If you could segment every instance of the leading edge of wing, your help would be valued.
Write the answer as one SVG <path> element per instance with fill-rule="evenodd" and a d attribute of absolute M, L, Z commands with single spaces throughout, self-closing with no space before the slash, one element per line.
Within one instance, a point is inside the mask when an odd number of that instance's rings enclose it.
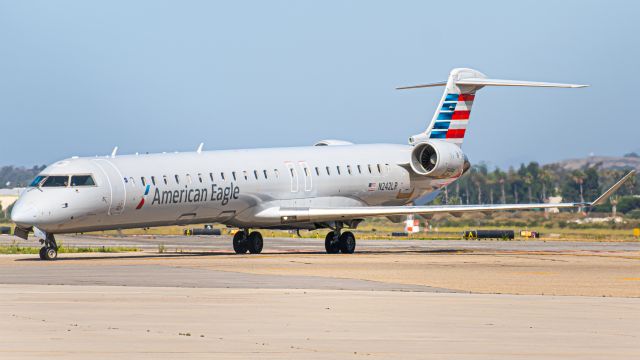
<path fill-rule="evenodd" d="M 447 205 L 425 206 L 380 206 L 313 208 L 296 208 L 276 207 L 268 208 L 255 215 L 259 218 L 268 219 L 279 219 L 283 222 L 315 222 L 372 217 L 396 215 L 451 213 L 458 214 L 469 212 L 484 212 L 542 209 L 551 208 L 571 208 L 596 206 L 602 204 L 618 189 L 636 173 L 631 171 L 594 201 L 589 203 L 543 203 L 521 204 L 475 205 Z"/>

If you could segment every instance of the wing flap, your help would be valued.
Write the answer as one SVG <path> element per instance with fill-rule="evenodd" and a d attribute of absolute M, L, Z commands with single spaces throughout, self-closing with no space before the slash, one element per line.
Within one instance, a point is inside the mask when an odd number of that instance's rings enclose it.
<path fill-rule="evenodd" d="M 434 206 L 379 206 L 316 208 L 285 208 L 273 207 L 260 212 L 256 216 L 263 219 L 272 219 L 279 218 L 283 223 L 300 222 L 316 222 L 345 220 L 374 217 L 402 215 L 430 215 L 442 213 L 449 213 L 455 215 L 459 215 L 470 212 L 484 212 L 524 210 L 551 208 L 572 208 L 591 205 L 588 203 L 563 203 L 555 204 L 542 203 L 538 204 L 512 204 L 490 205 L 456 205 Z"/>

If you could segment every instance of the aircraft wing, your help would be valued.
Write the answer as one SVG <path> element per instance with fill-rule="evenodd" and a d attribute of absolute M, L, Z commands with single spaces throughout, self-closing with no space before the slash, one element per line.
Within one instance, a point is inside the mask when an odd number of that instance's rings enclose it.
<path fill-rule="evenodd" d="M 480 205 L 447 205 L 425 206 L 379 206 L 345 207 L 299 208 L 274 207 L 263 210 L 257 214 L 258 218 L 267 218 L 271 219 L 278 218 L 284 223 L 333 221 L 397 215 L 405 215 L 414 214 L 427 215 L 441 213 L 447 213 L 458 215 L 469 212 L 480 212 L 485 213 L 497 211 L 541 209 L 550 208 L 566 208 L 591 207 L 602 204 L 636 172 L 631 171 L 593 202 L 577 203 L 559 203 L 555 204 L 549 203 L 515 204 Z"/>

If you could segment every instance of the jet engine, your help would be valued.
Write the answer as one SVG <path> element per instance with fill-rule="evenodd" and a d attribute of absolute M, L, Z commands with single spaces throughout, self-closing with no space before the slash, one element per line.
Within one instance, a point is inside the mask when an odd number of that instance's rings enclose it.
<path fill-rule="evenodd" d="M 455 144 L 443 141 L 435 140 L 417 143 L 412 151 L 410 164 L 413 171 L 420 175 L 428 176 L 432 178 L 441 179 L 459 176 L 468 170 L 470 166 L 468 159 L 459 146 Z"/>

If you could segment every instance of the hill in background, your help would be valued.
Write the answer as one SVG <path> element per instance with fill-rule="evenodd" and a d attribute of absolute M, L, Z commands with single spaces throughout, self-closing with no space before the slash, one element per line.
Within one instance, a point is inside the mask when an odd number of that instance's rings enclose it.
<path fill-rule="evenodd" d="M 583 158 L 565 160 L 554 163 L 564 170 L 570 171 L 583 169 L 589 167 L 596 166 L 600 169 L 613 170 L 619 170 L 633 168 L 640 172 L 640 156 L 636 153 L 630 153 L 623 156 L 591 156 Z"/>

